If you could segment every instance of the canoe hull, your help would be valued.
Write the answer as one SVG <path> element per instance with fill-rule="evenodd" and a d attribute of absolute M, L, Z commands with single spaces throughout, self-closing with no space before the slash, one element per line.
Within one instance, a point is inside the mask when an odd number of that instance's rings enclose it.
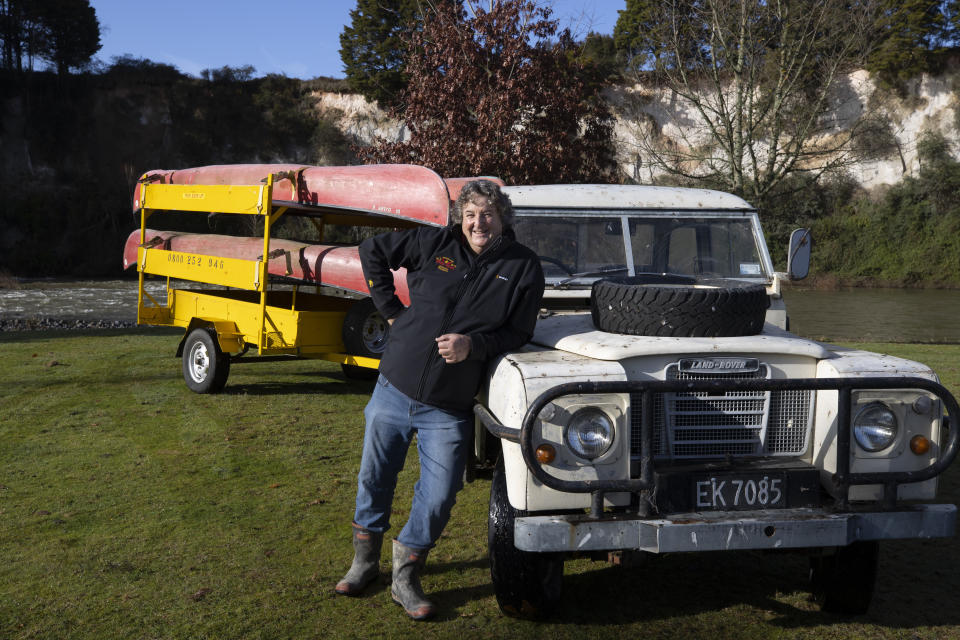
<path fill-rule="evenodd" d="M 336 287 L 362 294 L 370 295 L 364 278 L 357 247 L 310 244 L 280 239 L 270 239 L 271 253 L 279 249 L 284 253 L 268 260 L 268 272 L 272 275 L 281 276 L 308 284 Z M 146 242 L 153 245 L 151 250 L 162 251 L 167 250 L 199 255 L 241 259 L 255 261 L 263 254 L 263 239 L 259 237 L 244 237 L 210 234 L 193 234 L 146 229 Z M 140 230 L 135 230 L 126 238 L 123 254 L 123 268 L 128 268 L 136 264 L 138 247 L 140 243 Z M 405 269 L 394 271 L 394 281 L 398 296 L 404 304 L 410 305 Z"/>
<path fill-rule="evenodd" d="M 134 191 L 133 210 L 139 212 L 141 183 L 196 185 L 259 185 L 271 174 L 279 177 L 275 178 L 273 197 L 274 204 L 295 207 L 302 210 L 346 210 L 380 218 L 393 218 L 403 222 L 441 226 L 448 224 L 451 195 L 446 182 L 429 168 L 415 165 L 376 165 L 321 167 L 287 164 L 239 164 L 235 165 L 216 165 L 178 170 L 152 170 L 144 174 Z M 454 179 L 454 189 L 459 193 L 460 179 Z"/>

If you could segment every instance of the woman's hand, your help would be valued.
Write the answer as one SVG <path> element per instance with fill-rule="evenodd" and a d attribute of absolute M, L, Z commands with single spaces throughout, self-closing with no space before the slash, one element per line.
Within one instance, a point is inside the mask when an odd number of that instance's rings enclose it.
<path fill-rule="evenodd" d="M 471 340 L 469 336 L 461 334 L 451 333 L 442 335 L 436 338 L 439 353 L 444 359 L 446 363 L 455 363 L 460 362 L 466 359 L 470 352 L 471 346 Z"/>

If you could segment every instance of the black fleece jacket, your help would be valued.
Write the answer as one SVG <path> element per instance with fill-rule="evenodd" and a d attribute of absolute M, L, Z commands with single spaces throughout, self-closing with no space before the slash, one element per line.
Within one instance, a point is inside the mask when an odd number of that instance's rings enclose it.
<path fill-rule="evenodd" d="M 395 318 L 379 371 L 398 389 L 409 397 L 426 404 L 453 411 L 470 411 L 489 360 L 502 353 L 520 347 L 532 337 L 544 288 L 544 279 L 538 258 L 530 249 L 514 241 L 509 230 L 478 255 L 471 250 L 458 227 L 419 227 L 411 230 L 381 234 L 362 242 L 359 248 L 364 274 L 375 305 L 386 318 Z M 446 333 L 466 334 L 471 338 L 471 350 L 466 360 L 448 365 L 439 354 L 435 338 Z M 406 268 L 411 305 L 405 308 L 396 294 L 390 269 Z"/>

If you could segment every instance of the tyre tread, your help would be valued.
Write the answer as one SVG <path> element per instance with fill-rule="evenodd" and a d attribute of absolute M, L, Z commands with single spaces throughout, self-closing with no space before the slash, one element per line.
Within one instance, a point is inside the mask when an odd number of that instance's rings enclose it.
<path fill-rule="evenodd" d="M 649 276 L 628 278 L 615 278 L 599 280 L 594 283 L 591 298 L 591 315 L 595 326 L 602 331 L 632 335 L 672 337 L 718 337 L 753 335 L 761 333 L 769 300 L 762 285 L 731 285 L 730 281 L 710 280 L 691 281 L 685 284 L 658 283 Z"/>

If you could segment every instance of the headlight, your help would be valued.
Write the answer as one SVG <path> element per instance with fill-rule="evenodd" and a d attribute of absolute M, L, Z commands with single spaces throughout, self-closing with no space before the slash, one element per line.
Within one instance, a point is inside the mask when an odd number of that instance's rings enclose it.
<path fill-rule="evenodd" d="M 570 449 L 579 457 L 589 460 L 593 460 L 605 454 L 613 444 L 614 438 L 614 423 L 607 414 L 598 408 L 584 408 L 574 413 L 567 426 L 564 434 L 565 440 Z"/>
<path fill-rule="evenodd" d="M 896 416 L 888 406 L 881 402 L 871 402 L 860 409 L 854 420 L 853 431 L 856 442 L 862 449 L 868 452 L 878 452 L 890 446 L 896 438 L 898 430 L 898 424 Z"/>

